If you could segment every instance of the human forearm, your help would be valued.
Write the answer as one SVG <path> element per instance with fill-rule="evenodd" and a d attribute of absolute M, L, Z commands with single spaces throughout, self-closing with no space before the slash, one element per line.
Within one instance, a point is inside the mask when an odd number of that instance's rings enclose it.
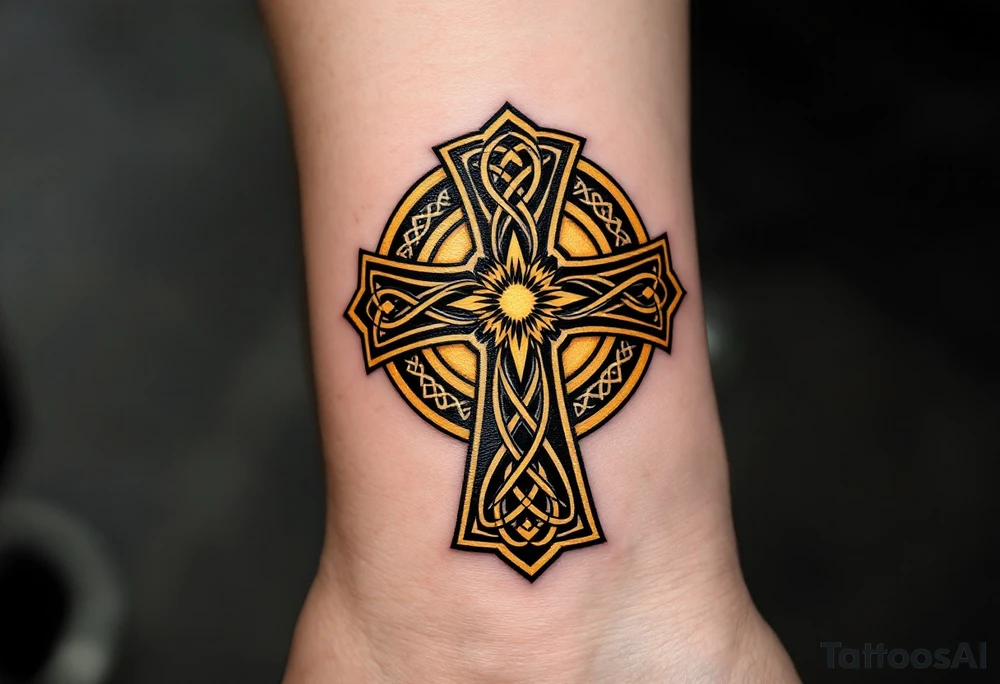
<path fill-rule="evenodd" d="M 303 620 L 290 678 L 303 682 L 323 668 L 402 681 L 520 680 L 541 671 L 575 681 L 728 678 L 746 662 L 741 652 L 761 630 L 739 575 L 729 513 L 725 458 L 711 386 L 700 299 L 688 173 L 686 6 L 675 2 L 363 2 L 265 2 L 289 100 L 299 163 L 317 382 L 328 464 L 330 521 L 323 567 Z M 390 373 L 366 374 L 358 334 L 371 320 L 348 322 L 343 315 L 358 287 L 358 249 L 386 248 L 384 225 L 411 184 L 441 162 L 430 152 L 434 146 L 480 128 L 508 100 L 537 125 L 586 137 L 582 155 L 609 171 L 607 188 L 588 175 L 576 203 L 593 220 L 592 246 L 576 251 L 624 255 L 646 239 L 669 235 L 671 269 L 687 293 L 678 309 L 679 291 L 661 269 L 654 284 L 659 316 L 670 317 L 669 356 L 642 338 L 606 334 L 607 355 L 576 388 L 567 367 L 553 371 L 548 394 L 568 403 L 545 426 L 558 444 L 560 416 L 576 431 L 593 409 L 583 397 L 589 387 L 614 417 L 575 444 L 589 483 L 587 498 L 607 543 L 567 551 L 555 564 L 514 574 L 493 556 L 449 550 L 470 454 L 477 414 L 491 398 L 477 393 L 484 372 L 468 377 L 469 397 L 443 386 L 469 410 L 469 436 L 447 436 L 423 423 L 393 388 Z M 569 339 L 546 334 L 531 343 L 541 362 L 571 363 L 563 354 Z M 384 256 L 414 263 L 434 262 L 425 234 L 408 252 L 397 240 Z M 609 210 L 597 206 L 617 181 L 645 223 L 628 222 L 623 200 Z M 527 420 L 510 418 L 527 442 L 512 447 L 539 461 L 559 456 L 533 447 Z M 614 375 L 618 351 L 631 372 L 642 353 L 645 373 Z M 539 486 L 558 480 L 554 461 L 532 475 Z M 550 247 L 522 237 L 517 251 L 540 254 Z M 475 343 L 499 349 L 516 349 L 478 331 Z M 572 331 L 573 320 L 553 308 L 553 327 Z M 546 502 L 548 513 L 573 506 L 568 495 Z M 489 262 L 490 226 L 480 225 L 484 259 Z M 539 399 L 532 399 L 536 427 L 542 423 Z M 411 375 L 431 362 L 416 355 Z M 522 368 L 513 360 L 507 370 L 515 382 Z M 399 377 L 407 372 L 405 354 L 396 366 Z M 497 263 L 510 261 L 508 241 Z M 622 386 L 642 381 L 632 396 Z M 641 287 L 632 299 L 643 305 Z"/>

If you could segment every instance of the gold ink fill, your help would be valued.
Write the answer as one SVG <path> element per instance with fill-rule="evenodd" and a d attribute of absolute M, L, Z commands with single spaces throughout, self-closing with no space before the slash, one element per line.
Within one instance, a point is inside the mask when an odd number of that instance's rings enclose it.
<path fill-rule="evenodd" d="M 376 254 L 361 251 L 358 287 L 346 314 L 362 338 L 366 370 L 384 367 L 401 395 L 433 425 L 470 444 L 453 547 L 495 553 L 529 580 L 535 580 L 564 550 L 604 541 L 579 452 L 578 438 L 603 424 L 635 391 L 655 346 L 670 351 L 672 320 L 684 293 L 673 271 L 665 235 L 651 241 L 625 193 L 603 171 L 580 155 L 585 140 L 564 132 L 540 128 L 507 104 L 480 130 L 435 148 L 442 165 L 412 187 L 387 224 Z"/>
<path fill-rule="evenodd" d="M 533 312 L 536 298 L 534 293 L 523 285 L 515 283 L 504 289 L 499 298 L 499 305 L 502 312 L 513 321 L 521 321 L 528 317 Z"/>

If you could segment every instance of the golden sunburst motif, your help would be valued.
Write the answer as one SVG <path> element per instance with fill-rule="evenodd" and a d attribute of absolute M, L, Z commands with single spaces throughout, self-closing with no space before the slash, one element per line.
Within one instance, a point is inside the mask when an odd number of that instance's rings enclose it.
<path fill-rule="evenodd" d="M 536 261 L 526 267 L 517 239 L 513 239 L 504 263 L 495 262 L 487 266 L 479 280 L 480 286 L 469 296 L 452 303 L 452 307 L 478 314 L 483 336 L 490 338 L 495 346 L 509 349 L 519 377 L 523 378 L 529 348 L 533 343 L 540 345 L 546 335 L 553 336 L 559 334 L 556 325 L 562 307 L 580 301 L 582 296 L 564 291 L 555 283 L 556 265 Z"/>
<path fill-rule="evenodd" d="M 614 181 L 581 155 L 584 140 L 569 133 L 540 128 L 507 104 L 482 129 L 434 148 L 442 164 L 415 185 L 393 213 L 375 253 L 361 252 L 358 287 L 346 314 L 362 338 L 366 370 L 384 369 L 407 402 L 438 428 L 469 443 L 453 548 L 495 553 L 527 579 L 534 581 L 564 551 L 605 541 L 579 452 L 578 437 L 608 420 L 636 390 L 655 347 L 670 351 L 672 320 L 684 293 L 672 269 L 665 235 L 650 241 L 634 208 Z"/>

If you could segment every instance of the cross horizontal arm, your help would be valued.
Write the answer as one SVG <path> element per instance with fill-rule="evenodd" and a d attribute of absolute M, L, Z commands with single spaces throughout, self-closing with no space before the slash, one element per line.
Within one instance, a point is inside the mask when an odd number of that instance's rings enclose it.
<path fill-rule="evenodd" d="M 671 320 L 684 292 L 671 268 L 668 245 L 664 235 L 630 251 L 608 256 L 567 260 L 561 265 L 558 286 L 575 300 L 563 306 L 559 314 L 561 329 L 569 334 L 598 334 L 621 335 L 644 340 L 670 351 Z"/>
<path fill-rule="evenodd" d="M 452 305 L 471 295 L 477 283 L 469 265 L 446 266 L 406 263 L 362 251 L 360 262 L 358 288 L 346 313 L 347 317 L 362 336 L 366 367 L 368 372 L 406 352 L 426 346 L 471 340 L 478 319 L 476 313 Z"/>

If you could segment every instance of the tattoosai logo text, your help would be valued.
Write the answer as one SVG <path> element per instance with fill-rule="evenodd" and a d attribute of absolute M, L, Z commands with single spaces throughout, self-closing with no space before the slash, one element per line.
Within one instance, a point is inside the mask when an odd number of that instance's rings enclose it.
<path fill-rule="evenodd" d="M 967 642 L 960 642 L 955 649 L 945 648 L 928 649 L 918 648 L 910 650 L 902 648 L 887 649 L 883 643 L 878 643 L 874 646 L 870 643 L 865 643 L 862 648 L 843 647 L 842 642 L 820 642 L 820 647 L 826 651 L 826 668 L 831 669 L 908 669 L 958 669 L 985 670 L 987 666 L 987 645 L 985 641 L 974 645 Z"/>

